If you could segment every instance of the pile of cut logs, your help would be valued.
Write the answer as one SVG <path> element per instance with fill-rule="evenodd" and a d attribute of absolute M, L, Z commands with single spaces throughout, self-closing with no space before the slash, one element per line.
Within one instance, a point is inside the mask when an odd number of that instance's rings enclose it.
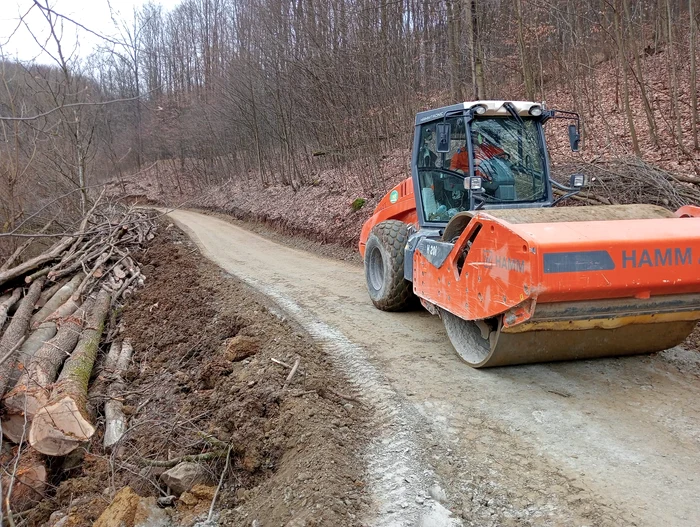
<path fill-rule="evenodd" d="M 2 500 L 0 515 L 8 518 L 40 501 L 45 494 L 47 479 L 46 456 L 65 456 L 90 440 L 96 431 L 87 404 L 88 388 L 101 343 L 106 345 L 115 340 L 105 360 L 105 367 L 117 372 L 128 365 L 131 348 L 113 338 L 116 331 L 111 313 L 146 280 L 132 254 L 154 237 L 155 220 L 148 212 L 119 206 L 96 204 L 84 217 L 76 231 L 62 234 L 56 243 L 40 254 L 21 263 L 15 263 L 37 237 L 29 237 L 0 268 L 0 388 L 1 406 L 0 493 Z M 116 373 L 106 394 L 114 396 L 106 405 L 109 442 L 114 445 L 123 432 L 123 419 L 117 393 L 124 387 Z"/>

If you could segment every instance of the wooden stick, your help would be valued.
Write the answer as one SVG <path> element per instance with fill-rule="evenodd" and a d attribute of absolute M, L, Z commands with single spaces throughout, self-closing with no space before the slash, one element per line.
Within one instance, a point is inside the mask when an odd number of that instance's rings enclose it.
<path fill-rule="evenodd" d="M 347 395 L 339 392 L 331 388 L 327 387 L 325 389 L 342 399 L 358 403 L 358 404 L 362 404 L 362 402 L 358 399 L 352 396 Z"/>
<path fill-rule="evenodd" d="M 37 279 L 44 276 L 48 275 L 48 274 L 50 270 L 47 266 L 29 275 L 25 276 L 24 282 L 28 285 L 32 283 Z"/>
<path fill-rule="evenodd" d="M 0 272 L 0 285 L 25 274 L 30 271 L 32 271 L 43 264 L 56 259 L 74 240 L 70 237 L 64 237 L 49 250 L 11 269 Z"/>
<path fill-rule="evenodd" d="M 297 358 L 292 368 L 292 369 L 287 377 L 283 386 L 283 390 L 286 390 L 291 382 L 293 378 L 296 373 L 300 363 L 300 358 Z"/>
<path fill-rule="evenodd" d="M 193 462 L 208 461 L 222 457 L 228 453 L 225 451 L 222 450 L 218 451 L 214 451 L 196 455 L 188 455 L 182 456 L 168 460 L 150 460 L 142 458 L 137 458 L 137 463 L 148 466 L 171 468 L 182 462 Z"/>
<path fill-rule="evenodd" d="M 292 368 L 292 366 L 286 363 L 274 358 L 271 358 L 271 361 L 284 367 L 288 368 Z"/>
<path fill-rule="evenodd" d="M 228 470 L 232 445 L 228 447 L 225 465 L 223 470 L 220 476 L 219 482 L 213 497 L 212 502 L 210 506 L 207 518 L 207 522 L 210 522 L 212 518 L 215 504 L 222 486 L 225 476 Z"/>

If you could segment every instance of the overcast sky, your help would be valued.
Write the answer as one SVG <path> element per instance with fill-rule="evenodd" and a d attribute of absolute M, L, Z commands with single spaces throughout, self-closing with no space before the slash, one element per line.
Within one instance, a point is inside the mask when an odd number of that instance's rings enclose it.
<path fill-rule="evenodd" d="M 42 44 L 46 42 L 49 35 L 47 22 L 32 0 L 0 0 L 0 51 L 5 57 L 27 61 L 34 60 L 48 64 L 53 62 L 50 56 L 43 52 L 30 33 L 34 33 Z M 49 0 L 50 7 L 55 11 L 78 22 L 96 33 L 110 37 L 115 37 L 119 34 L 113 20 L 132 20 L 134 8 L 147 2 L 144 0 Z M 76 53 L 81 57 L 86 57 L 99 45 L 105 43 L 100 38 L 64 20 L 63 23 L 61 40 L 64 53 Z M 154 3 L 162 5 L 167 11 L 179 4 L 181 0 L 154 0 Z M 23 15 L 29 29 L 19 22 Z M 39 0 L 42 4 L 47 0 Z"/>

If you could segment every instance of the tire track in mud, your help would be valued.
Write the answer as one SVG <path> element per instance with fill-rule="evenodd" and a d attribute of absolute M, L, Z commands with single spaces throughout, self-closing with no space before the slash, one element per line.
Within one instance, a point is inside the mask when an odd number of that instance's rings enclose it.
<path fill-rule="evenodd" d="M 369 404 L 373 410 L 377 437 L 370 445 L 369 451 L 364 454 L 369 482 L 369 489 L 378 509 L 375 517 L 365 519 L 370 525 L 380 527 L 418 526 L 435 527 L 457 527 L 463 525 L 444 505 L 429 496 L 431 488 L 443 493 L 433 470 L 424 462 L 416 432 L 420 427 L 421 416 L 402 402 L 401 398 L 390 386 L 387 380 L 370 362 L 365 350 L 350 341 L 342 332 L 310 316 L 295 302 L 260 281 L 246 277 L 236 276 L 271 300 L 318 342 L 338 369 L 357 390 L 357 395 L 360 400 Z M 275 313 L 279 318 L 284 318 L 283 313 Z"/>

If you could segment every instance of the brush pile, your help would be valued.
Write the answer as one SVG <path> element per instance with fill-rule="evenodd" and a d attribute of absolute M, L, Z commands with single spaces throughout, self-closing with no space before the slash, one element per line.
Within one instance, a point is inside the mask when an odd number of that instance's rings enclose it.
<path fill-rule="evenodd" d="M 23 511 L 42 499 L 47 485 L 47 460 L 53 456 L 65 456 L 90 440 L 96 431 L 87 403 L 90 380 L 100 345 L 112 343 L 117 332 L 116 315 L 124 300 L 146 280 L 132 255 L 154 237 L 155 223 L 153 216 L 145 211 L 100 203 L 99 199 L 82 220 L 77 230 L 56 236 L 59 240 L 38 255 L 17 264 L 22 254 L 38 239 L 46 239 L 44 232 L 27 236 L 28 241 L 19 247 L 0 267 L 0 391 L 1 405 L 0 494 L 2 498 L 2 517 Z M 111 348 L 105 366 L 113 368 L 112 385 L 106 391 L 114 398 L 107 403 L 109 439 L 113 445 L 123 431 L 117 393 L 122 385 L 118 372 L 129 360 L 130 346 L 118 344 Z"/>
<path fill-rule="evenodd" d="M 636 157 L 622 158 L 581 163 L 565 163 L 554 168 L 555 178 L 566 184 L 570 173 L 582 173 L 588 175 L 593 181 L 591 185 L 572 199 L 586 205 L 623 204 L 645 203 L 663 206 L 674 211 L 685 205 L 700 203 L 700 177 L 675 174 L 651 165 Z M 559 196 L 566 193 L 555 189 L 555 195 Z"/>

